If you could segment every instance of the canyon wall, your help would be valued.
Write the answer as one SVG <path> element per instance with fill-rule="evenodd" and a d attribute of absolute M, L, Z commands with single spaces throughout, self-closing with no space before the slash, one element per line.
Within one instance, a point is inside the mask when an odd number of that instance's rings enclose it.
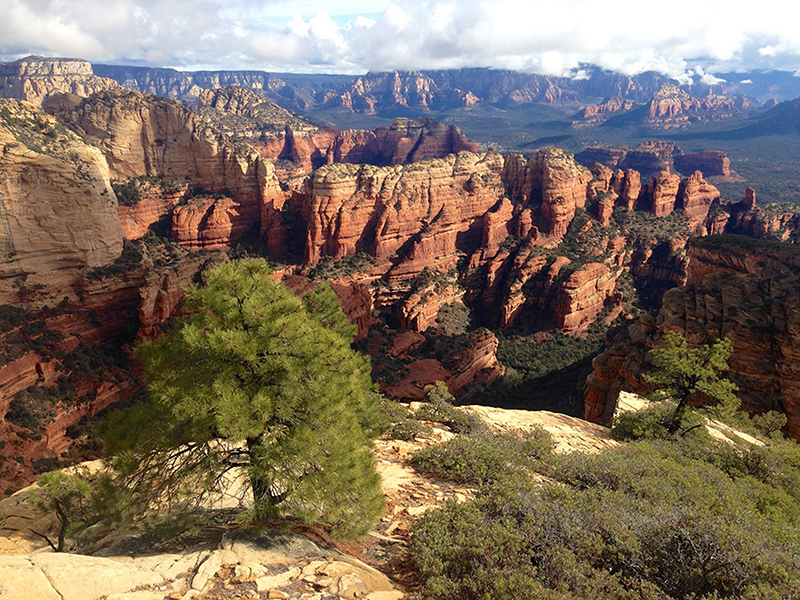
<path fill-rule="evenodd" d="M 605 350 L 595 359 L 586 394 L 585 417 L 596 422 L 607 421 L 613 412 L 619 390 L 646 391 L 647 387 L 641 380 L 641 373 L 647 365 L 647 350 L 658 345 L 667 331 L 679 331 L 691 344 L 708 344 L 725 337 L 731 341 L 733 349 L 729 364 L 729 378 L 738 385 L 743 408 L 753 414 L 775 409 L 788 415 L 786 432 L 793 437 L 800 437 L 800 362 L 800 304 L 796 292 L 799 281 L 796 269 L 800 256 L 800 251 L 794 246 L 771 240 L 755 240 L 749 237 L 726 235 L 694 239 L 690 246 L 686 285 L 673 288 L 664 294 L 661 311 L 655 320 L 645 318 L 616 333 Z"/>
<path fill-rule="evenodd" d="M 274 197 L 283 198 L 273 167 L 248 146 L 234 143 L 176 102 L 125 90 L 115 90 L 83 99 L 68 95 L 55 96 L 45 103 L 45 108 L 100 150 L 107 159 L 111 178 L 158 177 L 172 184 L 189 183 L 195 196 L 173 210 L 172 235 L 175 240 L 190 248 L 227 248 L 254 223 L 258 224 L 263 204 L 271 202 Z"/>
<path fill-rule="evenodd" d="M 8 98 L 26 101 L 38 107 L 48 97 L 57 93 L 70 93 L 85 97 L 98 92 L 119 88 L 119 84 L 114 80 L 94 75 L 91 64 L 84 60 L 76 59 L 48 58 L 31 56 L 11 63 L 0 63 L 0 98 Z"/>
<path fill-rule="evenodd" d="M 107 164 L 102 154 L 59 125 L 51 116 L 32 110 L 30 106 L 11 100 L 0 100 L 0 250 L 0 303 L 13 302 L 26 289 L 44 287 L 56 291 L 69 286 L 87 269 L 113 262 L 122 252 L 122 233 L 117 214 L 117 201 L 109 184 Z"/>

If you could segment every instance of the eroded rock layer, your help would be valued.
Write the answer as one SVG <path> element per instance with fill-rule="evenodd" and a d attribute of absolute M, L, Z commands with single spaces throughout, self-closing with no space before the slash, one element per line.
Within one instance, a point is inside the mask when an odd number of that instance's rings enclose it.
<path fill-rule="evenodd" d="M 55 289 L 67 286 L 76 280 L 84 270 L 113 262 L 122 252 L 122 233 L 118 218 L 116 197 L 109 184 L 107 163 L 101 153 L 58 125 L 52 117 L 34 110 L 30 106 L 11 100 L 0 100 L 0 250 L 0 302 L 12 301 L 26 288 L 44 287 Z"/>
<path fill-rule="evenodd" d="M 100 149 L 108 162 L 111 178 L 158 177 L 172 183 L 183 184 L 188 181 L 198 199 L 189 198 L 186 205 L 175 208 L 171 234 L 175 240 L 191 248 L 226 248 L 260 218 L 261 206 L 275 196 L 282 196 L 272 165 L 264 160 L 250 147 L 233 143 L 176 102 L 123 90 L 104 93 L 83 100 L 74 96 L 62 95 L 49 99 L 45 105 L 48 111 L 67 124 L 90 143 Z"/>
<path fill-rule="evenodd" d="M 775 241 L 758 241 L 746 237 L 726 235 L 696 239 L 690 246 L 687 284 L 670 290 L 664 295 L 662 308 L 656 321 L 633 325 L 618 335 L 604 353 L 596 358 L 586 394 L 586 419 L 601 422 L 610 418 L 619 388 L 634 391 L 645 389 L 640 374 L 646 363 L 646 349 L 656 346 L 667 331 L 679 331 L 693 344 L 711 343 L 721 338 L 728 338 L 734 346 L 730 361 L 730 377 L 740 388 L 739 395 L 746 410 L 756 413 L 774 410 L 786 413 L 789 420 L 785 431 L 794 437 L 800 436 L 800 362 L 800 304 L 796 291 L 800 283 L 796 269 L 800 257 L 796 247 Z"/>

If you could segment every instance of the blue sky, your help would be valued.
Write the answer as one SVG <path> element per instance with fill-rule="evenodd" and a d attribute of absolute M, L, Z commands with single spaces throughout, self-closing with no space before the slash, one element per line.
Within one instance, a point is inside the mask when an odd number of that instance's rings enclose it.
<path fill-rule="evenodd" d="M 734 0 L 675 0 L 655 7 L 636 0 L 394 0 L 372 2 L 364 0 L 319 1 L 249 0 L 3 0 L 3 18 L 0 22 L 0 60 L 12 60 L 29 54 L 78 57 L 96 62 L 167 66 L 182 69 L 256 69 L 274 71 L 343 73 L 356 74 L 372 70 L 490 67 L 580 77 L 581 64 L 589 63 L 632 74 L 652 69 L 678 78 L 713 81 L 717 72 L 751 69 L 800 70 L 800 27 L 786 15 L 786 0 L 761 0 L 757 3 Z"/>

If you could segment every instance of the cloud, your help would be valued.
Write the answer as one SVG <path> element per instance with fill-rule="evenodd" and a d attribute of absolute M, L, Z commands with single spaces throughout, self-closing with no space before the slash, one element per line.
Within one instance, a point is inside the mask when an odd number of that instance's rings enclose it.
<path fill-rule="evenodd" d="M 761 0 L 757 11 L 740 10 L 721 0 L 675 0 L 655 17 L 643 16 L 639 0 L 445 0 L 342 0 L 336 4 L 314 0 L 159 0 L 4 0 L 4 18 L 0 23 L 0 56 L 7 61 L 30 53 L 82 57 L 97 62 L 127 62 L 184 68 L 252 68 L 281 71 L 358 73 L 371 70 L 491 67 L 581 77 L 586 63 L 630 74 L 653 70 L 678 78 L 720 83 L 714 73 L 751 68 L 795 68 L 800 56 L 800 31 L 790 19 L 774 19 L 784 8 L 783 0 Z"/>

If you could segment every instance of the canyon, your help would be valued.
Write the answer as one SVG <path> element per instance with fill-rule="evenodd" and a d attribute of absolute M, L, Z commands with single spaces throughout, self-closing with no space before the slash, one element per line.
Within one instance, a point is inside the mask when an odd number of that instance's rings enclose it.
<path fill-rule="evenodd" d="M 620 388 L 641 389 L 640 371 L 647 351 L 666 330 L 682 330 L 697 344 L 729 332 L 741 357 L 732 362 L 748 411 L 779 409 L 789 414 L 788 433 L 800 435 L 800 407 L 793 403 L 792 341 L 774 331 L 794 331 L 789 287 L 763 283 L 773 276 L 790 281 L 791 250 L 764 250 L 754 238 L 796 240 L 800 214 L 790 206 L 758 205 L 752 188 L 736 203 L 725 199 L 710 177 L 732 177 L 729 158 L 722 152 L 683 153 L 673 142 L 653 142 L 634 150 L 593 149 L 580 155 L 548 146 L 525 155 L 481 149 L 456 127 L 425 118 L 402 118 L 373 130 L 339 130 L 317 126 L 240 86 L 193 90 L 200 102 L 190 109 L 176 101 L 110 85 L 97 91 L 60 84 L 43 93 L 40 109 L 28 100 L 0 100 L 0 286 L 3 365 L 0 369 L 0 438 L 16 459 L 0 463 L 0 491 L 18 489 L 46 467 L 91 453 L 91 419 L 116 402 L 132 401 L 144 392 L 128 353 L 137 338 L 154 336 L 182 311 L 182 289 L 202 278 L 202 271 L 229 258 L 261 253 L 276 262 L 274 275 L 299 295 L 329 281 L 358 332 L 356 345 L 373 358 L 374 377 L 387 395 L 404 400 L 424 400 L 426 385 L 442 380 L 461 400 L 486 392 L 507 370 L 498 358 L 500 337 L 524 334 L 540 340 L 583 339 L 612 327 L 606 350 L 597 357 L 586 388 L 586 417 L 606 422 Z M 414 84 L 414 102 L 435 106 L 443 78 L 364 77 L 362 96 L 349 95 L 356 109 L 370 97 L 393 96 L 400 106 Z M 512 102 L 521 80 L 508 75 L 506 86 L 494 90 L 496 102 Z M 544 99 L 566 95 L 543 80 L 524 93 Z M 715 249 L 717 234 L 739 234 L 736 239 L 731 251 Z M 658 318 L 648 317 L 643 308 L 662 305 Z M 770 330 L 759 333 L 752 323 L 773 322 Z"/>

